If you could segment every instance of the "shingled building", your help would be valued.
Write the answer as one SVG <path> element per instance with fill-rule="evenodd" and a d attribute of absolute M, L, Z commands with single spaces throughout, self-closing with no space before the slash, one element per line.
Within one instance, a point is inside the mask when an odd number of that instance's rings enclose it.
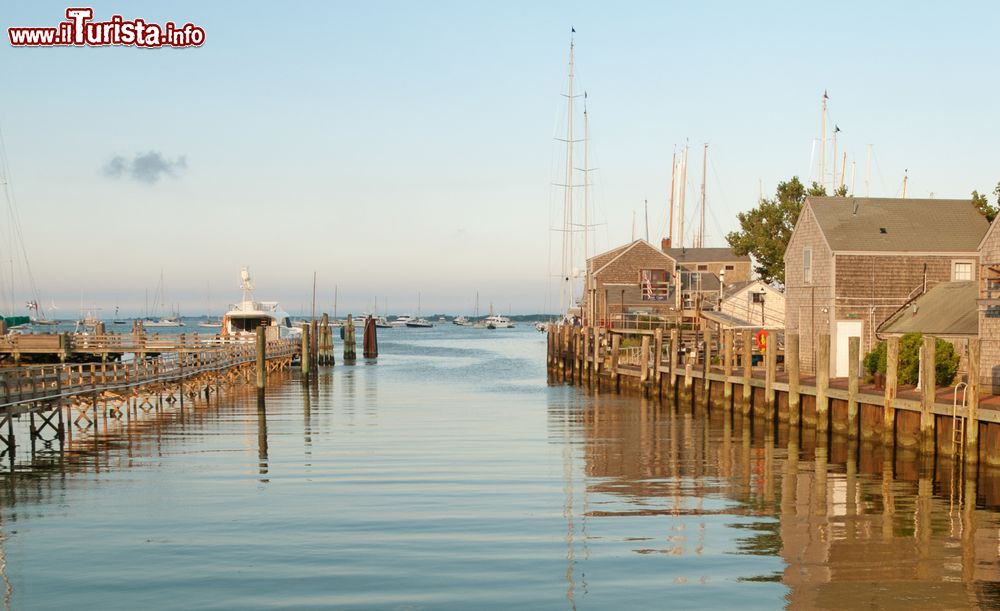
<path fill-rule="evenodd" d="M 824 332 L 831 336 L 831 376 L 845 376 L 848 368 L 847 347 L 849 336 L 860 336 L 863 355 L 877 342 L 875 331 L 881 323 L 913 298 L 942 282 L 969 280 L 979 281 L 979 246 L 990 225 L 969 200 L 847 198 L 837 197 L 808 197 L 805 203 L 785 253 L 786 327 L 800 334 L 800 361 L 804 372 L 815 372 L 815 338 Z"/>

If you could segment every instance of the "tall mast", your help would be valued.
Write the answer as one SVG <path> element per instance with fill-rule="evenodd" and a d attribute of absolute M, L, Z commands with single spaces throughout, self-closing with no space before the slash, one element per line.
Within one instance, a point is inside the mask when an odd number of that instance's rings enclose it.
<path fill-rule="evenodd" d="M 571 29 L 571 40 L 569 52 L 568 75 L 567 110 L 566 163 L 566 174 L 565 179 L 562 278 L 562 288 L 560 296 L 560 309 L 564 315 L 574 302 L 572 273 L 573 261 L 573 111 L 574 49 L 574 35 L 575 29 Z"/>
<path fill-rule="evenodd" d="M 644 205 L 645 227 L 645 239 L 648 243 L 649 239 L 649 225 L 648 220 L 649 222 L 648 211 L 648 200 L 644 199 Z"/>
<path fill-rule="evenodd" d="M 824 90 L 822 101 L 821 141 L 820 158 L 820 177 L 819 184 L 825 185 L 825 160 L 826 138 L 826 117 L 828 96 L 826 91 Z"/>
<path fill-rule="evenodd" d="M 902 187 L 902 199 L 906 199 L 906 195 L 908 176 L 908 170 L 904 169 L 904 177 Z"/>
<path fill-rule="evenodd" d="M 587 111 L 587 93 L 585 90 L 584 95 L 584 108 L 583 112 L 584 126 L 584 164 L 583 168 L 584 180 L 584 194 L 583 213 L 584 217 L 583 230 L 584 265 L 589 258 L 589 245 L 588 241 L 589 225 L 589 162 L 588 156 L 589 140 L 589 117 Z"/>
<path fill-rule="evenodd" d="M 686 185 L 686 171 L 688 155 L 688 146 L 686 143 L 681 164 L 679 194 L 679 228 L 678 232 L 679 236 L 679 247 L 684 249 L 684 225 L 685 207 Z"/>
<path fill-rule="evenodd" d="M 841 188 L 845 185 L 846 165 L 846 149 L 843 153 L 841 168 L 841 177 L 839 187 Z"/>
<path fill-rule="evenodd" d="M 871 172 L 872 148 L 872 144 L 867 144 L 866 167 L 865 190 L 865 198 L 870 197 L 870 186 Z"/>
<path fill-rule="evenodd" d="M 701 185 L 700 227 L 697 247 L 704 248 L 705 218 L 706 194 L 707 159 L 707 154 L 708 144 L 704 143 L 703 162 L 703 173 Z"/>
<path fill-rule="evenodd" d="M 840 131 L 839 126 L 835 125 L 835 129 L 833 130 L 832 139 L 833 152 L 832 161 L 833 165 L 831 179 L 831 195 L 832 195 L 837 186 L 837 133 Z"/>
<path fill-rule="evenodd" d="M 673 227 L 674 217 L 674 206 L 675 184 L 677 161 L 676 147 L 675 145 L 672 160 L 671 185 L 669 203 L 669 213 L 668 238 L 672 246 Z"/>

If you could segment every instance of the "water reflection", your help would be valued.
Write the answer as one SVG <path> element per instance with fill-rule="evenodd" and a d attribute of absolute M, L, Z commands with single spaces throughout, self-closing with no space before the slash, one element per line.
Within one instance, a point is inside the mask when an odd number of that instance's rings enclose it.
<path fill-rule="evenodd" d="M 592 394 L 584 404 L 571 407 L 560 400 L 551 409 L 565 410 L 567 444 L 581 443 L 586 478 L 582 490 L 593 508 L 581 515 L 591 519 L 589 538 L 605 541 L 638 556 L 659 555 L 678 559 L 661 567 L 672 582 L 720 587 L 718 581 L 769 582 L 783 586 L 785 603 L 791 608 L 925 608 L 993 607 L 998 601 L 998 496 L 977 493 L 978 482 L 995 489 L 999 476 L 993 470 L 962 477 L 961 468 L 945 459 L 923 464 L 892 449 L 837 437 L 815 436 L 813 431 L 728 414 L 718 405 L 693 410 L 639 399 Z M 752 562 L 728 561 L 729 571 L 703 570 L 694 558 L 708 554 L 721 563 L 720 555 L 757 556 Z M 585 573 L 587 565 L 572 561 L 567 569 Z M 568 488 L 567 507 L 573 505 Z"/>

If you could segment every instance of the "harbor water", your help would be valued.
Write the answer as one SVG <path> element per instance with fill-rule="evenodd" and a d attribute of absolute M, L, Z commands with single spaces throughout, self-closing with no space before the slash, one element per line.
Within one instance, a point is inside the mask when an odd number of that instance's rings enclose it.
<path fill-rule="evenodd" d="M 1000 485 L 996 472 L 966 473 L 943 458 L 922 466 L 915 455 L 836 440 L 817 445 L 812 434 L 727 415 L 719 406 L 653 401 L 557 383 L 546 376 L 545 336 L 524 323 L 511 330 L 485 330 L 441 324 L 431 329 L 380 329 L 378 362 L 341 363 L 321 370 L 312 386 L 301 385 L 297 372 L 270 379 L 263 407 L 248 387 L 156 409 L 142 418 L 103 423 L 97 437 L 78 430 L 63 452 L 39 442 L 33 452 L 21 447 L 14 471 L 0 474 L 0 572 L 3 608 L 204 609 L 295 608 L 395 609 L 864 608 L 939 609 L 1000 607 Z"/>

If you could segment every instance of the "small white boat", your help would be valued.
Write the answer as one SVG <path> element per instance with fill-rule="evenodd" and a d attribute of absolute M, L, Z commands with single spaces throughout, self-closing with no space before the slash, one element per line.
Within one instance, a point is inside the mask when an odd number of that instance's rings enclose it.
<path fill-rule="evenodd" d="M 375 318 L 375 326 L 378 328 L 392 328 L 393 326 L 384 316 L 380 316 Z"/>
<path fill-rule="evenodd" d="M 471 324 L 468 320 L 464 315 L 460 315 L 452 320 L 453 324 L 461 326 L 468 326 Z"/>
<path fill-rule="evenodd" d="M 400 327 L 407 326 L 409 322 L 416 319 L 411 315 L 405 314 L 398 316 L 393 320 L 388 323 L 391 327 Z"/>
<path fill-rule="evenodd" d="M 161 318 L 157 320 L 144 321 L 144 327 L 182 327 L 184 324 L 180 317 L 175 315 Z"/>
<path fill-rule="evenodd" d="M 207 320 L 203 321 L 197 323 L 197 326 L 201 328 L 220 328 L 223 322 L 215 320 Z"/>
<path fill-rule="evenodd" d="M 412 319 L 406 322 L 406 327 L 425 328 L 434 327 L 433 323 L 423 318 L 417 319 Z"/>
<path fill-rule="evenodd" d="M 490 315 L 484 320 L 487 329 L 510 328 L 514 327 L 513 323 L 508 317 L 497 315 Z"/>
<path fill-rule="evenodd" d="M 534 322 L 534 326 L 538 332 L 546 332 L 547 330 L 547 323 L 540 321 Z"/>
<path fill-rule="evenodd" d="M 241 269 L 242 299 L 240 303 L 232 305 L 225 315 L 221 325 L 223 336 L 248 337 L 256 333 L 257 327 L 275 327 L 278 331 L 278 336 L 283 339 L 291 339 L 300 338 L 302 334 L 301 328 L 292 325 L 290 315 L 281 308 L 277 302 L 261 302 L 253 300 L 253 286 L 247 267 Z"/>

